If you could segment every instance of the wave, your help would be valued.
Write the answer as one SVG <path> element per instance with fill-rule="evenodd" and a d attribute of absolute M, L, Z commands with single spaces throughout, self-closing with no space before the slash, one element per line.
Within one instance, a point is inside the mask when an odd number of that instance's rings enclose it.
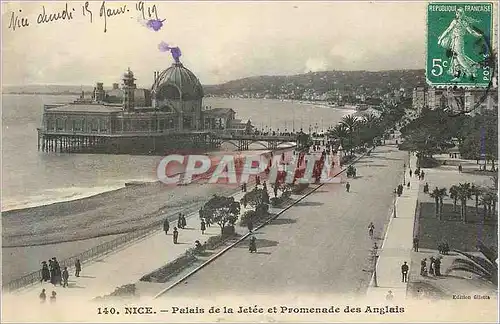
<path fill-rule="evenodd" d="M 125 183 L 130 182 L 152 183 L 157 181 L 156 180 L 146 179 L 131 179 L 125 181 L 103 186 L 95 187 L 75 187 L 63 188 L 45 189 L 42 193 L 35 195 L 9 198 L 3 197 L 2 202 L 2 212 L 10 211 L 20 209 L 36 207 L 63 202 L 67 202 L 89 197 L 108 192 L 114 191 L 125 187 Z"/>

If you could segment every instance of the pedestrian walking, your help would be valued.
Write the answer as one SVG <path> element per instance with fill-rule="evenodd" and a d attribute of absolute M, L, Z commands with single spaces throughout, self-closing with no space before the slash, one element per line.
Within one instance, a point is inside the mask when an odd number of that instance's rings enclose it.
<path fill-rule="evenodd" d="M 388 301 L 392 301 L 394 296 L 393 295 L 391 290 L 389 290 L 387 295 L 386 296 L 386 300 Z"/>
<path fill-rule="evenodd" d="M 52 259 L 50 259 L 48 260 L 48 264 L 50 275 L 50 282 L 55 285 L 55 272 L 53 263 Z"/>
<path fill-rule="evenodd" d="M 56 284 L 62 285 L 62 272 L 59 264 L 56 258 L 56 257 L 51 258 L 53 259 L 54 269 L 55 269 L 56 281 L 55 279 Z"/>
<path fill-rule="evenodd" d="M 256 176 L 256 186 L 260 185 L 261 184 L 260 180 L 260 176 Z"/>
<path fill-rule="evenodd" d="M 204 220 L 202 220 L 201 223 L 200 228 L 203 236 L 205 229 L 206 231 L 206 224 Z"/>
<path fill-rule="evenodd" d="M 249 248 L 250 253 L 257 252 L 256 243 L 256 239 L 253 235 L 250 239 Z"/>
<path fill-rule="evenodd" d="M 182 219 L 182 215 L 183 214 L 179 213 L 177 223 L 177 228 L 183 229 L 182 228 L 183 221 Z"/>
<path fill-rule="evenodd" d="M 424 180 L 425 173 L 423 172 L 425 171 L 421 171 L 420 176 L 422 181 L 423 180 Z"/>
<path fill-rule="evenodd" d="M 405 261 L 403 265 L 401 266 L 402 278 L 402 282 L 407 282 L 409 268 L 406 261 Z"/>
<path fill-rule="evenodd" d="M 409 190 L 410 186 L 410 182 L 408 179 L 407 187 Z"/>
<path fill-rule="evenodd" d="M 441 276 L 440 268 L 441 264 L 441 260 L 442 258 L 443 257 L 439 256 L 435 259 L 434 264 L 434 268 L 435 276 Z"/>
<path fill-rule="evenodd" d="M 409 173 L 410 178 L 412 175 L 412 170 L 410 168 Z"/>
<path fill-rule="evenodd" d="M 187 225 L 187 221 L 185 215 L 182 215 L 182 228 L 185 229 Z"/>
<path fill-rule="evenodd" d="M 79 259 L 78 258 L 75 262 L 75 277 L 79 277 L 80 276 L 81 268 L 81 263 Z"/>
<path fill-rule="evenodd" d="M 421 276 L 427 276 L 427 259 L 425 258 L 421 260 L 421 268 L 420 272 Z"/>
<path fill-rule="evenodd" d="M 242 198 L 242 203 L 245 209 L 247 206 L 247 198 L 245 194 Z"/>
<path fill-rule="evenodd" d="M 43 261 L 42 264 L 42 268 L 41 272 L 42 276 L 41 280 L 42 282 L 45 281 L 45 282 L 50 281 L 51 276 L 50 275 L 50 271 L 49 269 L 46 261 Z"/>
<path fill-rule="evenodd" d="M 56 295 L 57 295 L 55 291 L 52 291 L 51 295 L 50 300 L 51 303 L 55 303 L 56 301 Z"/>
<path fill-rule="evenodd" d="M 462 166 L 463 165 L 459 164 L 458 169 L 459 173 L 462 173 Z"/>
<path fill-rule="evenodd" d="M 430 257 L 429 271 L 428 271 L 430 275 L 435 275 L 435 261 L 434 257 Z"/>
<path fill-rule="evenodd" d="M 64 271 L 63 269 L 62 273 L 63 287 L 68 287 L 69 272 L 68 271 L 67 267 L 64 267 Z"/>
<path fill-rule="evenodd" d="M 414 237 L 413 242 L 413 248 L 415 252 L 418 252 L 419 246 L 419 239 L 418 237 Z"/>
<path fill-rule="evenodd" d="M 46 296 L 47 298 L 45 291 L 45 289 L 42 289 L 41 293 L 39 294 L 39 298 L 41 303 L 45 303 L 46 301 Z"/>
<path fill-rule="evenodd" d="M 169 227 L 169 220 L 167 219 L 165 219 L 163 225 L 163 229 L 166 235 L 168 235 Z"/>
<path fill-rule="evenodd" d="M 178 237 L 179 233 L 178 232 L 177 227 L 174 227 L 173 236 L 173 242 L 174 244 L 178 244 Z"/>
<path fill-rule="evenodd" d="M 349 192 L 350 192 L 350 184 L 348 181 L 346 184 L 346 191 Z"/>

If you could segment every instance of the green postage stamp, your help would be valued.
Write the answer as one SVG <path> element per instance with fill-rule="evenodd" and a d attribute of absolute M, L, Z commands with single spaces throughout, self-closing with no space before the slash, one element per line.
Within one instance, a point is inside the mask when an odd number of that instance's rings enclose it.
<path fill-rule="evenodd" d="M 429 3 L 427 7 L 427 52 L 426 73 L 427 83 L 431 86 L 485 87 L 489 87 L 494 70 L 491 45 L 492 31 L 493 7 L 492 3 L 463 2 L 459 3 L 449 2 L 445 3 Z"/>

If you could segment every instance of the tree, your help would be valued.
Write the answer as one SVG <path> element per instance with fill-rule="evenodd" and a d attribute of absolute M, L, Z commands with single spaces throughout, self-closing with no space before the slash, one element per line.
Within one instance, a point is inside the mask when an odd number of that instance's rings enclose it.
<path fill-rule="evenodd" d="M 458 198 L 461 202 L 461 217 L 463 222 L 467 224 L 467 200 L 471 199 L 472 197 L 471 184 L 469 183 L 460 183 L 458 186 Z"/>
<path fill-rule="evenodd" d="M 476 275 L 480 277 L 484 280 L 490 283 L 496 287 L 498 284 L 498 265 L 493 260 L 493 262 L 485 258 L 461 251 L 457 250 L 452 250 L 458 254 L 463 258 L 456 258 L 447 270 L 447 273 L 454 271 L 459 271 L 468 272 Z"/>
<path fill-rule="evenodd" d="M 483 210 L 484 216 L 492 217 L 490 216 L 495 215 L 496 215 L 496 205 L 498 198 L 496 192 L 491 191 L 489 190 L 485 190 L 482 194 L 480 203 L 483 205 Z"/>
<path fill-rule="evenodd" d="M 475 196 L 475 203 L 476 215 L 479 215 L 479 200 L 483 192 L 483 190 L 481 187 L 473 185 L 472 183 L 471 190 L 471 195 Z"/>
<path fill-rule="evenodd" d="M 254 189 L 250 191 L 245 194 L 245 198 L 248 204 L 254 208 L 255 208 L 263 203 L 263 189 L 255 188 Z"/>
<path fill-rule="evenodd" d="M 446 188 L 441 188 L 439 189 L 439 193 L 440 207 L 439 220 L 441 220 L 442 215 L 443 211 L 443 207 L 444 205 L 443 200 L 445 196 L 448 196 Z"/>
<path fill-rule="evenodd" d="M 442 207 L 439 206 L 443 204 L 443 197 L 446 196 L 446 188 L 443 188 L 439 189 L 438 187 L 434 187 L 436 188 L 431 192 L 429 194 L 431 197 L 435 199 L 436 211 L 436 217 L 440 219 L 441 221 Z"/>
<path fill-rule="evenodd" d="M 219 225 L 222 233 L 226 225 L 234 226 L 240 212 L 240 203 L 234 200 L 234 197 L 227 197 L 215 195 L 203 206 L 203 212 L 206 217 L 210 217 L 211 220 Z"/>
<path fill-rule="evenodd" d="M 348 136 L 348 132 L 346 127 L 342 124 L 337 124 L 336 126 L 332 128 L 329 132 L 329 136 L 336 138 L 340 141 L 340 145 L 345 149 L 346 142 L 344 141 L 346 140 Z"/>
<path fill-rule="evenodd" d="M 456 209 L 458 197 L 458 186 L 454 185 L 452 186 L 451 186 L 449 190 L 450 198 L 453 199 L 454 203 L 453 211 L 456 212 Z"/>
<path fill-rule="evenodd" d="M 340 123 L 344 126 L 347 131 L 349 140 L 349 148 L 351 152 L 351 154 L 353 153 L 354 145 L 353 138 L 354 140 L 354 134 L 358 128 L 359 122 L 358 118 L 352 115 L 348 115 L 343 117 Z"/>

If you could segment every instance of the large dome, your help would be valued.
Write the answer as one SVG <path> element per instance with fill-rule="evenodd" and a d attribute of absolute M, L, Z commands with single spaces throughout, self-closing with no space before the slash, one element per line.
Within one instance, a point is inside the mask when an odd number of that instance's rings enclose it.
<path fill-rule="evenodd" d="M 186 100 L 192 100 L 201 99 L 203 96 L 203 89 L 197 77 L 188 69 L 183 66 L 182 63 L 174 63 L 172 66 L 160 73 L 152 88 L 153 93 L 158 100 L 170 99 L 179 100 L 179 99 Z"/>

